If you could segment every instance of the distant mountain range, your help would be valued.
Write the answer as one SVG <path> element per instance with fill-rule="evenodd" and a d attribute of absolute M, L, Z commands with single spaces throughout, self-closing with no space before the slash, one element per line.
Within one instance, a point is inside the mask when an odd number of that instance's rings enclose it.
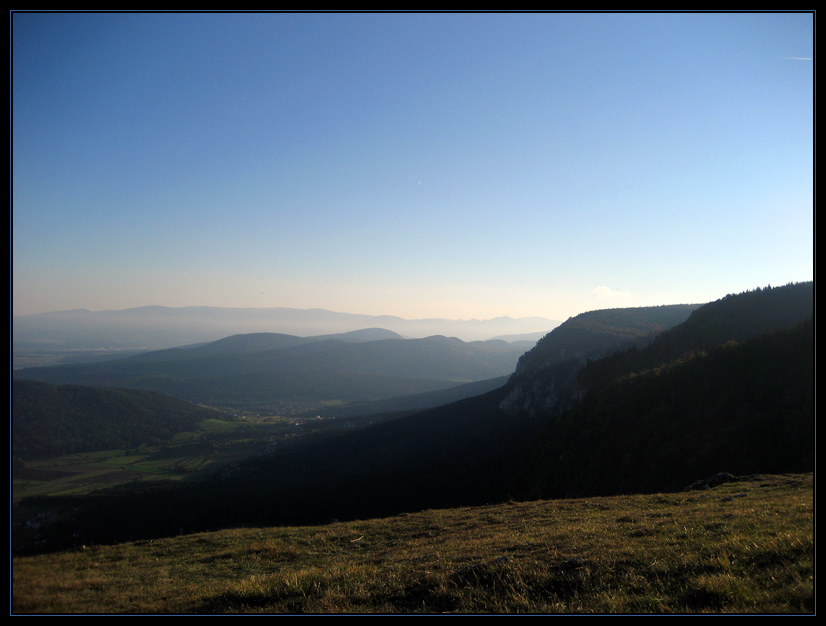
<path fill-rule="evenodd" d="M 536 340 L 557 326 L 560 322 L 540 317 L 513 318 L 501 317 L 487 320 L 411 319 L 385 315 L 376 316 L 335 312 L 321 309 L 189 307 L 175 308 L 156 306 L 149 306 L 122 310 L 102 311 L 72 310 L 13 317 L 12 340 L 15 351 L 101 349 L 138 350 L 155 349 L 216 340 L 231 335 L 265 332 L 307 336 L 342 333 L 369 328 L 383 328 L 409 338 L 421 338 L 434 335 L 441 335 L 473 341 L 504 337 L 508 340 Z"/>
<path fill-rule="evenodd" d="M 18 369 L 14 373 L 15 378 L 60 384 L 129 388 L 157 391 L 188 401 L 237 411 L 252 410 L 275 414 L 292 414 L 317 409 L 328 403 L 362 403 L 441 390 L 467 383 L 503 377 L 511 373 L 526 347 L 523 343 L 511 343 L 501 340 L 466 342 L 454 337 L 435 336 L 406 340 L 394 332 L 382 329 L 363 329 L 347 333 L 306 337 L 273 333 L 256 333 L 230 336 L 213 342 L 147 352 L 125 358 L 96 363 L 82 363 Z M 471 387 L 462 397 L 473 394 Z M 419 406 L 434 406 L 432 401 Z"/>

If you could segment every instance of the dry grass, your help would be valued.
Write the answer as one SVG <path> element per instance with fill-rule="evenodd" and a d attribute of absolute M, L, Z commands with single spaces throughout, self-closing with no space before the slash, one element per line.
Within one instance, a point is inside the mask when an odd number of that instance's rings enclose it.
<path fill-rule="evenodd" d="M 388 518 L 311 527 L 237 529 L 110 546 L 85 547 L 76 551 L 13 559 L 13 613 L 701 613 L 810 613 L 814 612 L 813 476 L 759 476 L 702 492 L 514 503 L 464 509 L 434 510 Z"/>

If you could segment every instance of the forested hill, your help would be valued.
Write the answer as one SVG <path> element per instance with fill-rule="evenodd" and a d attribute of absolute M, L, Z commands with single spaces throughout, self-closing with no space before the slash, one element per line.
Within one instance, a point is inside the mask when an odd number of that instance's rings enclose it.
<path fill-rule="evenodd" d="M 582 314 L 565 322 L 537 343 L 535 347 L 521 358 L 501 408 L 510 415 L 542 419 L 552 417 L 570 405 L 572 400 L 614 378 L 661 365 L 688 354 L 705 351 L 729 341 L 742 341 L 757 335 L 790 328 L 814 315 L 814 287 L 812 281 L 776 287 L 761 288 L 725 297 L 705 305 L 683 305 L 595 311 Z"/>
<path fill-rule="evenodd" d="M 195 430 L 199 422 L 209 418 L 226 418 L 226 415 L 154 392 L 107 388 L 95 388 L 71 385 L 59 386 L 32 381 L 12 380 L 12 440 L 14 456 L 21 459 L 136 446 L 170 438 L 178 432 Z"/>
<path fill-rule="evenodd" d="M 660 335 L 644 349 L 628 349 L 589 363 L 579 372 L 564 411 L 544 414 L 550 425 L 517 489 L 524 495 L 561 496 L 679 488 L 697 477 L 720 471 L 736 473 L 810 471 L 814 462 L 814 298 L 812 282 L 733 294 L 698 309 L 686 322 Z"/>
<path fill-rule="evenodd" d="M 577 391 L 576 375 L 588 361 L 602 358 L 621 349 L 647 345 L 654 337 L 683 322 L 701 305 L 666 305 L 662 306 L 599 310 L 583 313 L 568 320 L 537 342 L 536 346 L 521 357 L 515 372 L 509 381 L 507 393 L 500 406 L 501 410 L 513 417 L 543 418 L 564 408 Z"/>
<path fill-rule="evenodd" d="M 812 281 L 777 287 L 760 288 L 738 294 L 732 294 L 698 308 L 685 322 L 659 335 L 646 348 L 618 351 L 609 357 L 588 364 L 579 379 L 585 388 L 598 388 L 613 379 L 666 364 L 672 361 L 708 351 L 728 342 L 743 342 L 757 336 L 790 329 L 814 316 L 814 287 Z"/>
<path fill-rule="evenodd" d="M 659 334 L 683 322 L 702 305 L 696 304 L 657 306 L 598 310 L 586 312 L 569 319 L 538 341 L 534 347 L 520 358 L 516 371 L 517 376 L 528 373 L 572 359 L 581 360 L 599 358 L 627 345 L 645 344 Z"/>
<path fill-rule="evenodd" d="M 295 411 L 314 410 L 325 404 L 373 401 L 444 389 L 469 382 L 486 380 L 511 374 L 525 348 L 500 340 L 471 342 L 440 336 L 405 340 L 385 331 L 371 329 L 339 336 L 306 338 L 270 333 L 235 336 L 204 345 L 163 350 L 100 363 L 71 364 L 15 370 L 15 378 L 51 383 L 150 390 L 163 393 L 191 402 L 240 410 L 251 409 L 271 414 L 287 414 Z"/>
<path fill-rule="evenodd" d="M 554 419 L 515 490 L 523 497 L 559 497 L 679 489 L 698 479 L 722 471 L 740 475 L 763 472 L 812 471 L 814 464 L 814 331 L 812 318 L 790 330 L 757 336 L 743 343 L 729 342 L 706 353 L 697 353 L 650 370 L 635 372 L 587 393 L 581 402 Z M 589 372 L 587 366 L 582 374 L 587 379 Z"/>

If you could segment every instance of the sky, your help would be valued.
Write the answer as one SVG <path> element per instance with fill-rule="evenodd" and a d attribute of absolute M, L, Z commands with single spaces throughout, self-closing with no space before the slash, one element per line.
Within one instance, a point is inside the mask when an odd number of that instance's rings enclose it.
<path fill-rule="evenodd" d="M 11 142 L 12 308 L 15 315 L 70 309 L 112 310 L 146 305 L 321 308 L 352 313 L 460 319 L 538 316 L 559 320 L 593 309 L 711 301 L 742 290 L 814 279 L 814 17 L 812 13 L 328 13 L 11 13 Z"/>

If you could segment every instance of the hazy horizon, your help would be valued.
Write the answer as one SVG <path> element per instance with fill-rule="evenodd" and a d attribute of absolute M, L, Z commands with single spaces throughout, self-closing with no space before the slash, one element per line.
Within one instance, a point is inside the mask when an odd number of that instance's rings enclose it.
<path fill-rule="evenodd" d="M 118 310 L 143 306 L 323 309 L 354 314 L 471 320 L 536 316 L 560 321 L 593 309 L 707 302 L 753 288 L 814 280 L 814 13 L 556 13 L 494 14 L 332 13 L 12 13 L 12 307 L 14 316 L 75 309 Z"/>
<path fill-rule="evenodd" d="M 372 317 L 388 317 L 397 318 L 409 321 L 418 321 L 428 319 L 444 319 L 452 321 L 493 321 L 499 319 L 523 319 L 536 318 L 559 322 L 561 320 L 552 320 L 543 316 L 521 316 L 517 317 L 507 316 L 496 316 L 489 318 L 416 318 L 377 313 L 362 313 L 355 311 L 335 311 L 321 307 L 313 307 L 304 309 L 296 307 L 242 307 L 199 305 L 186 305 L 178 307 L 172 307 L 164 305 L 142 305 L 135 307 L 129 307 L 121 309 L 93 309 L 81 308 L 44 311 L 28 314 L 14 314 L 15 317 L 24 317 L 34 315 L 42 315 L 68 313 L 79 311 L 94 313 L 113 313 L 144 309 L 209 309 L 249 311 L 284 310 L 288 311 L 305 312 L 320 311 L 345 315 Z"/>

